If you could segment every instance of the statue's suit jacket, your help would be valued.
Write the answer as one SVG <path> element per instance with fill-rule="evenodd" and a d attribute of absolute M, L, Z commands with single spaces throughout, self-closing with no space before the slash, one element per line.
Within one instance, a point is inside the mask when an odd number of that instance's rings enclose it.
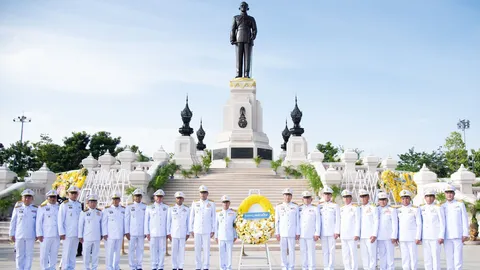
<path fill-rule="evenodd" d="M 231 42 L 241 43 L 239 42 L 250 43 L 253 47 L 253 41 L 257 34 L 257 28 L 256 23 L 254 17 L 247 15 L 236 15 L 233 19 L 232 29 L 231 31 L 230 38 Z"/>

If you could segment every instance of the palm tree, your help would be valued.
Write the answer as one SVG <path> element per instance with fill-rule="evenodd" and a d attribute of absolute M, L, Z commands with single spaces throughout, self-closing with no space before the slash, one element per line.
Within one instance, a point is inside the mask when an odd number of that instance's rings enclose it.
<path fill-rule="evenodd" d="M 479 231 L 478 230 L 479 226 L 478 221 L 476 217 L 477 213 L 480 212 L 480 200 L 478 200 L 473 203 L 469 203 L 464 201 L 467 211 L 469 211 L 472 216 L 469 233 L 470 239 L 471 241 L 475 241 L 479 235 Z"/>
<path fill-rule="evenodd" d="M 198 174 L 203 171 L 202 165 L 198 164 L 194 164 L 196 165 L 192 165 L 190 169 L 193 174 L 194 174 L 195 178 L 198 178 Z"/>
<path fill-rule="evenodd" d="M 185 179 L 190 178 L 191 174 L 191 171 L 189 170 L 182 169 L 181 172 L 182 177 Z"/>

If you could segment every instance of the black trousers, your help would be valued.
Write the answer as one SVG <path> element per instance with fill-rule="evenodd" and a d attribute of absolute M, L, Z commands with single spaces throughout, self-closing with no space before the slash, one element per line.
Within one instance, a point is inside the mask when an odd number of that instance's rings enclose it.
<path fill-rule="evenodd" d="M 236 77 L 250 77 L 251 54 L 252 48 L 251 43 L 240 42 L 236 44 Z"/>

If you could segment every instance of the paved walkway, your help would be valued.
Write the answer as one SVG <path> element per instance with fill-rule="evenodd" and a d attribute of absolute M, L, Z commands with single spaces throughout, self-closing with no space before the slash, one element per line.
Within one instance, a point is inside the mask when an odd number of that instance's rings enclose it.
<path fill-rule="evenodd" d="M 464 248 L 464 270 L 473 270 L 480 269 L 480 246 L 466 245 Z M 15 255 L 13 251 L 13 245 L 4 243 L 0 243 L 0 269 L 15 269 Z M 280 251 L 271 251 L 272 269 L 281 269 Z M 194 264 L 194 251 L 187 251 L 186 256 L 184 269 L 195 269 Z M 36 244 L 34 253 L 33 270 L 39 270 L 39 245 Z M 215 251 L 211 253 L 211 265 L 210 269 L 218 269 L 218 252 Z M 335 269 L 343 269 L 341 254 L 341 249 L 336 249 L 336 257 Z M 150 252 L 146 250 L 144 260 L 144 270 L 151 269 L 149 264 L 150 260 Z M 102 247 L 100 257 L 100 265 L 99 270 L 105 270 L 105 252 Z M 317 251 L 317 269 L 322 269 L 323 265 L 323 257 L 321 251 Z M 233 269 L 238 269 L 239 255 L 239 251 L 233 252 Z M 122 270 L 128 270 L 128 256 L 122 256 L 120 265 Z M 249 251 L 247 246 L 246 251 L 248 257 L 256 257 L 264 255 L 264 252 L 256 251 Z M 396 263 L 396 269 L 401 269 L 401 265 L 399 248 L 397 247 L 395 251 Z M 424 269 L 423 264 L 423 248 L 419 246 L 419 269 Z M 250 264 L 261 264 L 266 261 L 263 259 L 250 259 L 243 262 Z M 300 252 L 296 251 L 296 269 L 301 269 L 300 264 Z M 166 257 L 165 262 L 165 269 L 171 269 L 171 257 Z M 82 264 L 82 257 L 77 257 L 77 269 L 83 269 Z M 446 269 L 445 258 L 444 252 L 441 259 L 442 269 Z M 268 267 L 251 267 L 248 269 L 268 269 Z M 359 259 L 360 267 L 362 261 Z"/>

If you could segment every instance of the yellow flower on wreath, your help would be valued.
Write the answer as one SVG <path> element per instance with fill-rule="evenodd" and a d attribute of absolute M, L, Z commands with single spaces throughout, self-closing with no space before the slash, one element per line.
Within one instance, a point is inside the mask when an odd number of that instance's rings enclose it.
<path fill-rule="evenodd" d="M 395 202 L 400 202 L 401 199 L 399 193 L 404 189 L 409 190 L 412 194 L 416 195 L 417 191 L 417 186 L 413 179 L 413 172 L 397 172 L 386 170 L 382 172 L 380 181 L 378 182 L 380 189 L 384 190 L 388 193 L 392 192 Z"/>
<path fill-rule="evenodd" d="M 66 190 L 72 185 L 74 185 L 79 188 L 82 188 L 85 183 L 87 176 L 88 171 L 84 168 L 81 169 L 69 171 L 60 173 L 57 174 L 57 178 L 56 180 L 52 185 L 52 189 L 58 190 L 57 191 L 61 197 L 65 197 L 66 195 Z"/>
<path fill-rule="evenodd" d="M 237 231 L 238 237 L 244 242 L 250 244 L 261 244 L 266 242 L 273 236 L 274 232 L 274 214 L 275 210 L 269 200 L 265 197 L 261 195 L 257 194 L 253 194 L 244 199 L 240 205 L 237 211 L 237 218 L 235 222 L 235 226 Z M 265 219 L 258 219 L 246 220 L 243 218 L 243 214 L 247 213 L 250 208 L 253 204 L 258 204 L 262 207 L 263 211 L 267 212 L 271 215 Z"/>

